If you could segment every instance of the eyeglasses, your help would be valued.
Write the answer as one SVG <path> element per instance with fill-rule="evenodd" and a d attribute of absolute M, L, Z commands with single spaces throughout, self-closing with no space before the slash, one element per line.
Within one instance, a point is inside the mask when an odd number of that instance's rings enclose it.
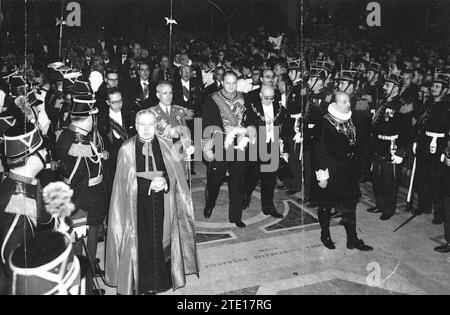
<path fill-rule="evenodd" d="M 107 78 L 108 81 L 114 82 L 118 82 L 120 80 L 118 79 L 113 79 Z"/>
<path fill-rule="evenodd" d="M 272 96 L 273 97 L 263 96 L 263 99 L 269 101 L 273 101 L 275 98 Z"/>
<path fill-rule="evenodd" d="M 141 123 L 136 123 L 136 125 L 146 128 L 147 127 L 151 127 L 155 126 L 156 123 L 145 124 Z"/>
<path fill-rule="evenodd" d="M 115 101 L 109 101 L 110 104 L 115 105 L 119 105 L 123 103 L 123 101 L 122 100 L 119 100 Z"/>

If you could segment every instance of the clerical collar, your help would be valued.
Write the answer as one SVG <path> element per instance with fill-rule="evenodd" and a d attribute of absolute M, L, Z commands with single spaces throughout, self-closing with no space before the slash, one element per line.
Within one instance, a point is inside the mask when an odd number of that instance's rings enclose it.
<path fill-rule="evenodd" d="M 343 121 L 347 121 L 351 119 L 352 115 L 352 111 L 351 111 L 348 113 L 340 113 L 334 106 L 335 103 L 333 103 L 329 105 L 328 110 L 329 114 L 336 118 L 337 119 Z"/>
<path fill-rule="evenodd" d="M 20 182 L 31 185 L 37 185 L 37 179 L 23 176 L 13 172 L 15 171 L 13 170 L 11 170 L 8 175 L 8 176 L 11 180 Z"/>
<path fill-rule="evenodd" d="M 138 137 L 139 142 L 144 143 L 142 144 L 149 143 L 150 143 L 154 141 L 155 137 L 154 135 L 150 140 L 144 140 L 138 136 L 137 139 Z"/>

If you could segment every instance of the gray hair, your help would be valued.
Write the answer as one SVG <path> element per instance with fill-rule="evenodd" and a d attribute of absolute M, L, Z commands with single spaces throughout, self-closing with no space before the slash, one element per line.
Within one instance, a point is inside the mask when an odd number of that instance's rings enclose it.
<path fill-rule="evenodd" d="M 156 114 L 150 109 L 146 109 L 139 111 L 136 115 L 136 122 L 138 121 L 139 117 L 146 115 L 153 115 L 155 118 L 156 120 Z"/>
<path fill-rule="evenodd" d="M 171 83 L 167 82 L 162 82 L 158 84 L 156 88 L 156 90 L 159 94 L 163 86 L 168 86 L 172 88 L 173 88 Z"/>

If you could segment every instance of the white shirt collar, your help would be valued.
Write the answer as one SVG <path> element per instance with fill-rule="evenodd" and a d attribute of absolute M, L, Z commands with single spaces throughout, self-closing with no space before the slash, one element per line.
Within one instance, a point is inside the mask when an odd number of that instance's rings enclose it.
<path fill-rule="evenodd" d="M 351 111 L 348 113 L 340 113 L 334 106 L 335 103 L 331 103 L 328 108 L 328 112 L 334 117 L 342 121 L 346 121 L 350 120 L 352 116 L 352 112 Z"/>
<path fill-rule="evenodd" d="M 168 111 L 170 115 L 171 108 L 171 105 L 167 106 L 163 104 L 160 103 L 159 105 L 162 109 L 165 113 L 166 112 Z"/>
<path fill-rule="evenodd" d="M 190 82 L 188 81 L 184 81 L 182 78 L 181 80 L 182 86 L 186 87 L 189 91 L 190 88 Z"/>

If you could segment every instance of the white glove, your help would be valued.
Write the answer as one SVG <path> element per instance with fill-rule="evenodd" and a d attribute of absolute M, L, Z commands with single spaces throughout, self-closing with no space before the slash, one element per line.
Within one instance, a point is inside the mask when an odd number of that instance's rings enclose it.
<path fill-rule="evenodd" d="M 321 180 L 323 181 L 318 181 L 318 184 L 320 188 L 325 189 L 326 189 L 328 184 L 328 180 Z"/>
<path fill-rule="evenodd" d="M 392 158 L 392 163 L 395 164 L 399 165 L 400 164 L 403 162 L 403 158 L 395 155 L 393 155 Z"/>
<path fill-rule="evenodd" d="M 160 177 L 156 178 L 152 181 L 150 186 L 150 190 L 154 190 L 155 192 L 159 192 L 167 189 L 168 188 L 167 183 L 164 177 Z"/>
<path fill-rule="evenodd" d="M 296 133 L 295 137 L 293 139 L 296 144 L 297 142 L 297 144 L 302 142 L 303 140 L 302 135 L 301 137 L 301 133 Z"/>
<path fill-rule="evenodd" d="M 208 150 L 204 152 L 206 157 L 207 157 L 208 160 L 213 160 L 214 158 L 214 154 L 212 150 Z"/>
<path fill-rule="evenodd" d="M 417 149 L 417 144 L 415 141 L 413 144 L 412 151 L 413 149 L 413 154 L 416 155 Z"/>
<path fill-rule="evenodd" d="M 289 153 L 283 153 L 282 155 L 282 159 L 286 161 L 288 164 L 289 160 Z"/>
<path fill-rule="evenodd" d="M 191 146 L 186 149 L 186 155 L 190 156 L 194 154 L 195 150 L 195 147 L 191 145 Z"/>

